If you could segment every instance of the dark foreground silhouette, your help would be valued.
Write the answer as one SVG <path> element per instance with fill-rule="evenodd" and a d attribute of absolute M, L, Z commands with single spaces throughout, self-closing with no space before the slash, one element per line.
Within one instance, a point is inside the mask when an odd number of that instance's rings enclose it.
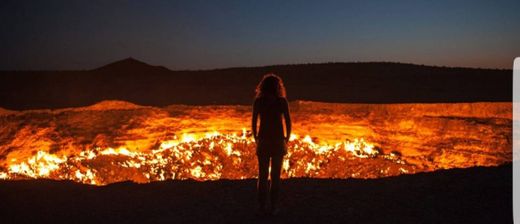
<path fill-rule="evenodd" d="M 256 180 L 226 180 L 202 182 L 190 181 L 168 181 L 145 184 L 138 184 L 127 182 L 100 187 L 79 184 L 67 181 L 36 180 L 18 181 L 0 181 L 0 207 L 2 223 L 249 223 L 253 222 L 262 223 L 512 223 L 512 165 L 508 164 L 500 167 L 457 169 L 371 180 L 350 179 L 344 180 L 318 179 L 294 179 L 284 180 L 283 186 L 282 209 L 276 217 L 264 216 L 260 217 L 255 214 L 256 202 Z"/>
<path fill-rule="evenodd" d="M 256 90 L 257 94 L 253 104 L 252 115 L 252 131 L 256 144 L 256 154 L 258 161 L 258 183 L 257 183 L 259 207 L 259 214 L 264 214 L 268 211 L 267 204 L 267 197 L 270 196 L 270 214 L 277 214 L 279 206 L 279 192 L 281 180 L 281 173 L 283 158 L 287 151 L 287 143 L 291 134 L 291 122 L 288 103 L 286 97 L 284 84 L 280 77 L 273 74 L 267 74 L 262 79 L 258 85 Z M 261 122 L 258 130 L 257 123 L 259 117 Z M 270 174 L 270 180 L 267 179 Z"/>

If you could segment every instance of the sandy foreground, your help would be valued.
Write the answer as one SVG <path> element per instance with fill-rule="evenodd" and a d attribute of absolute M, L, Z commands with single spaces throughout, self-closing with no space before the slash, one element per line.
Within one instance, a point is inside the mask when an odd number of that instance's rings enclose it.
<path fill-rule="evenodd" d="M 256 203 L 254 179 L 240 180 L 224 180 L 200 182 L 191 180 L 173 180 L 140 184 L 125 182 L 101 186 L 84 185 L 70 181 L 38 180 L 0 181 L 0 207 L 2 223 L 512 223 L 512 168 L 511 163 L 497 167 L 478 167 L 463 169 L 440 170 L 433 172 L 376 179 L 288 179 L 283 181 L 282 209 L 278 216 L 259 216 L 255 214 Z"/>

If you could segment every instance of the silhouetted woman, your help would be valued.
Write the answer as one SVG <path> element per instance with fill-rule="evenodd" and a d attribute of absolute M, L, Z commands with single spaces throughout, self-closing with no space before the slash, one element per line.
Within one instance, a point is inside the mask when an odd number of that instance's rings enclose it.
<path fill-rule="evenodd" d="M 259 208 L 262 213 L 267 212 L 266 202 L 267 196 L 270 195 L 271 208 L 271 213 L 275 214 L 278 210 L 278 199 L 280 184 L 280 179 L 283 157 L 287 152 L 286 145 L 289 139 L 291 131 L 291 121 L 284 86 L 281 78 L 273 74 L 266 74 L 256 88 L 256 97 L 253 104 L 252 123 L 252 133 L 257 144 L 256 153 L 258 161 L 259 173 L 257 186 L 258 194 Z M 270 183 L 268 182 L 269 168 L 269 163 L 271 163 L 271 179 Z M 261 124 L 257 133 L 257 119 L 259 115 Z M 285 121 L 285 135 L 283 126 L 282 117 Z"/>

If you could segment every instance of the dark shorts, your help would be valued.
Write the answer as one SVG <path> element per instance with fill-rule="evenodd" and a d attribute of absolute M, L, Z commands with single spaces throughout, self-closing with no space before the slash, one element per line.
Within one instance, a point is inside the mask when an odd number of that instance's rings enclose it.
<path fill-rule="evenodd" d="M 283 156 L 288 153 L 287 152 L 287 147 L 285 142 L 283 139 L 279 140 L 266 140 L 258 139 L 257 144 L 256 151 L 256 155 L 259 156 L 264 156 L 268 157 L 277 156 Z"/>

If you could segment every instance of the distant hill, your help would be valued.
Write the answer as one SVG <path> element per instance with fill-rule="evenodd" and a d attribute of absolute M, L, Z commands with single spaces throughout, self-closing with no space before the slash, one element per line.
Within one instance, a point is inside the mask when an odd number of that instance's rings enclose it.
<path fill-rule="evenodd" d="M 117 73 L 124 73 L 145 72 L 153 72 L 158 73 L 163 72 L 167 72 L 171 71 L 162 66 L 153 66 L 143 62 L 137 60 L 131 57 L 114 62 L 93 70 L 91 71 L 99 72 L 112 73 L 110 72 Z"/>
<path fill-rule="evenodd" d="M 192 104 L 196 105 L 219 104 L 251 104 L 254 94 L 254 89 L 263 75 L 270 72 L 280 75 L 285 81 L 289 100 L 306 100 L 332 102 L 367 103 L 453 102 L 497 101 L 512 102 L 512 70 L 437 67 L 410 64 L 379 62 L 351 63 L 334 63 L 283 65 L 191 71 L 173 71 L 161 66 L 153 66 L 132 58 L 127 58 L 96 69 L 83 71 L 0 71 L 0 107 L 13 110 L 86 106 L 104 100 L 122 100 L 144 105 L 163 106 L 173 104 Z"/>

